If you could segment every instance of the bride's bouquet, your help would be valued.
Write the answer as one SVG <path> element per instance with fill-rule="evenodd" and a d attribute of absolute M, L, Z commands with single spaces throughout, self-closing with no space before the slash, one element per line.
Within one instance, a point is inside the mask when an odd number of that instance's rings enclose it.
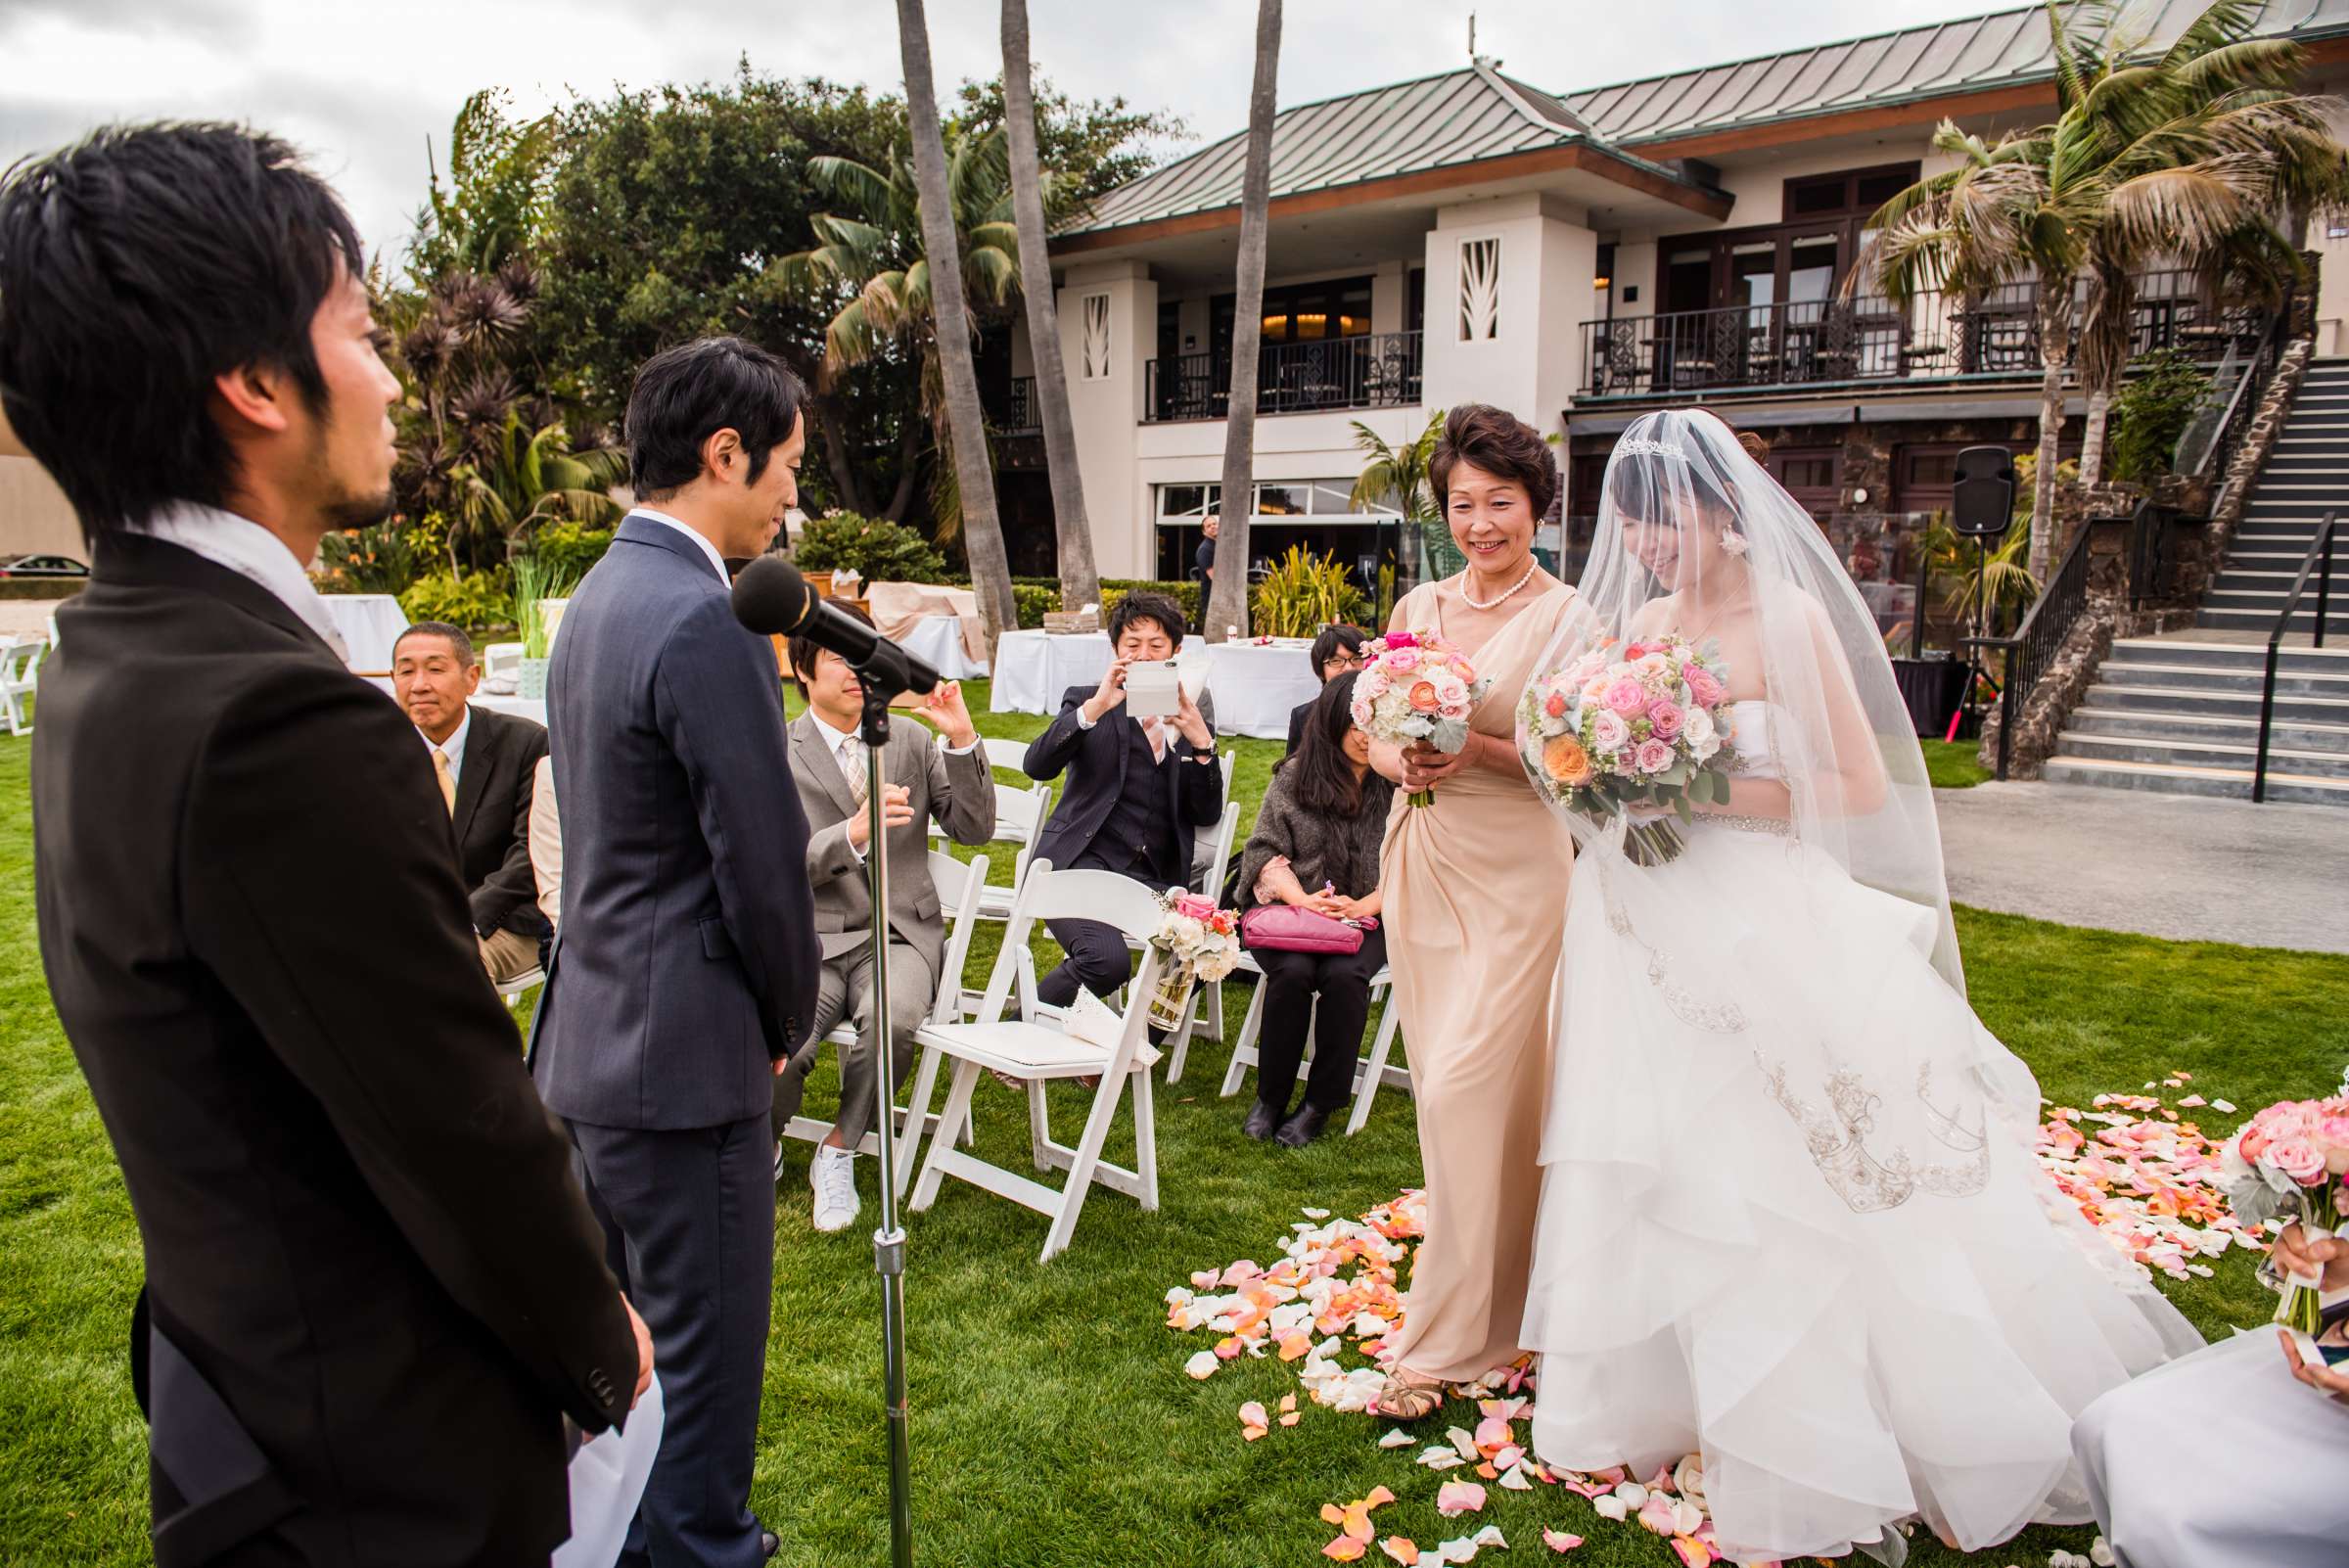
<path fill-rule="evenodd" d="M 1374 739 L 1404 746 L 1422 741 L 1446 755 L 1456 755 L 1466 748 L 1469 716 L 1491 687 L 1456 647 L 1428 631 L 1394 631 L 1363 646 L 1363 666 L 1357 679 L 1352 706 L 1352 721 Z M 1407 797 L 1412 807 L 1432 805 L 1433 790 L 1421 790 Z"/>
<path fill-rule="evenodd" d="M 1639 865 L 1661 864 L 1678 856 L 1686 843 L 1670 817 L 1692 821 L 1692 804 L 1726 805 L 1736 755 L 1730 742 L 1727 685 L 1717 660 L 1675 633 L 1628 643 L 1609 637 L 1568 666 L 1534 676 L 1516 712 L 1520 756 L 1537 788 L 1563 807 L 1604 827 L 1618 816 L 1627 818 L 1626 853 Z"/>
<path fill-rule="evenodd" d="M 2308 1240 L 2327 1239 L 2341 1230 L 2343 1206 L 2342 1177 L 2349 1173 L 2349 1093 L 2319 1101 L 2283 1101 L 2259 1111 L 2223 1148 L 2221 1176 L 2234 1212 L 2245 1224 L 2297 1221 Z M 2277 1274 L 2274 1279 L 2284 1296 L 2275 1320 L 2312 1336 L 2319 1327 L 2321 1280 Z"/>

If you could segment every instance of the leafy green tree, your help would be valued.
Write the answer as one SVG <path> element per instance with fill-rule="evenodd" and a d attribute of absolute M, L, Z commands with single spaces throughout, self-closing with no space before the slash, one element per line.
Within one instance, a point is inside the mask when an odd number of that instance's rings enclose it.
<path fill-rule="evenodd" d="M 418 213 L 409 255 L 409 274 L 424 283 L 458 272 L 491 275 L 511 259 L 530 254 L 542 225 L 550 193 L 557 145 L 552 115 L 522 123 L 509 117 L 510 94 L 503 89 L 485 89 L 469 96 L 456 116 L 448 142 L 448 184 L 444 189 L 438 166 L 432 169 L 426 207 Z"/>

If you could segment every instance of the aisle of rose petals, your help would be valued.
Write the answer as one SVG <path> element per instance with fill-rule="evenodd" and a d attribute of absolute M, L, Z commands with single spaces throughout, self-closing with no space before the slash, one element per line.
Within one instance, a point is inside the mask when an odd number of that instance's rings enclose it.
<path fill-rule="evenodd" d="M 1206 1381 L 1234 1360 L 1271 1359 L 1292 1367 L 1306 1401 L 1352 1418 L 1367 1413 L 1383 1386 L 1378 1355 L 1402 1319 L 1401 1276 L 1424 1226 L 1424 1195 L 1414 1188 L 1354 1220 L 1308 1207 L 1269 1266 L 1247 1259 L 1198 1272 L 1166 1295 L 1170 1329 L 1217 1336 L 1183 1363 L 1187 1376 Z M 2232 1118 L 2234 1106 L 2190 1092 L 2169 1106 L 2152 1090 L 2188 1088 L 2192 1076 L 2180 1071 L 2135 1094 L 2099 1094 L 2088 1110 L 2050 1105 L 2038 1132 L 2038 1156 L 2062 1192 L 2114 1245 L 2141 1265 L 2177 1278 L 2207 1274 L 2228 1247 L 2262 1248 L 2265 1234 L 2236 1224 L 2217 1184 L 2219 1144 L 2185 1114 L 2204 1109 Z M 1436 1473 L 1434 1502 L 1441 1518 L 1472 1522 L 1489 1504 L 1488 1486 L 1521 1493 L 1551 1485 L 1584 1497 L 1602 1522 L 1648 1531 L 1666 1550 L 1665 1562 L 1699 1568 L 1723 1561 L 1706 1508 L 1701 1459 L 1693 1453 L 1643 1478 L 1618 1468 L 1594 1472 L 1551 1471 L 1530 1454 L 1518 1423 L 1529 1421 L 1535 1376 L 1522 1362 L 1451 1391 L 1476 1403 L 1475 1429 L 1453 1426 L 1436 1443 L 1391 1427 L 1376 1439 L 1381 1450 L 1415 1450 L 1414 1466 Z M 1319 1515 L 1337 1531 L 1321 1554 L 1344 1563 L 1378 1553 L 1404 1568 L 1464 1563 L 1510 1544 L 1491 1522 L 1428 1546 L 1379 1529 L 1373 1514 L 1400 1499 L 1383 1484 L 1361 1499 L 1323 1504 Z M 1238 1407 L 1239 1438 L 1253 1444 L 1305 1419 L 1297 1393 L 1269 1407 L 1256 1400 Z M 1554 1529 L 1541 1532 L 1550 1552 L 1570 1553 L 1585 1537 Z M 2055 1552 L 2056 1564 L 2111 1561 L 2100 1537 L 2089 1556 Z M 1397 1481 L 1416 1493 L 1425 1481 Z"/>

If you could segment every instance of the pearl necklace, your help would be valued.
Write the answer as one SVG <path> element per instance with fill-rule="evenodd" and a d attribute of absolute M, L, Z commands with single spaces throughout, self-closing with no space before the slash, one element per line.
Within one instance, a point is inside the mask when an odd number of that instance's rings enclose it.
<path fill-rule="evenodd" d="M 1540 567 L 1539 559 L 1530 561 L 1526 572 L 1513 585 L 1489 601 L 1479 601 L 1470 593 L 1468 584 L 1471 579 L 1468 574 L 1463 574 L 1460 589 L 1462 600 L 1470 608 L 1481 612 L 1497 608 L 1525 587 L 1533 578 Z"/>

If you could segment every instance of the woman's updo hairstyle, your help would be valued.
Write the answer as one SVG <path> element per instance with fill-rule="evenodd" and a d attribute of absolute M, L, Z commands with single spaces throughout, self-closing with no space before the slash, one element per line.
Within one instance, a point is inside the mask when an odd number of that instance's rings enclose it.
<path fill-rule="evenodd" d="M 1429 467 L 1434 497 L 1439 510 L 1448 509 L 1451 477 L 1455 466 L 1466 464 L 1501 480 L 1516 483 L 1527 492 L 1533 519 L 1545 517 L 1558 489 L 1557 471 L 1548 446 L 1539 432 L 1502 408 L 1485 404 L 1463 404 L 1451 410 Z"/>

